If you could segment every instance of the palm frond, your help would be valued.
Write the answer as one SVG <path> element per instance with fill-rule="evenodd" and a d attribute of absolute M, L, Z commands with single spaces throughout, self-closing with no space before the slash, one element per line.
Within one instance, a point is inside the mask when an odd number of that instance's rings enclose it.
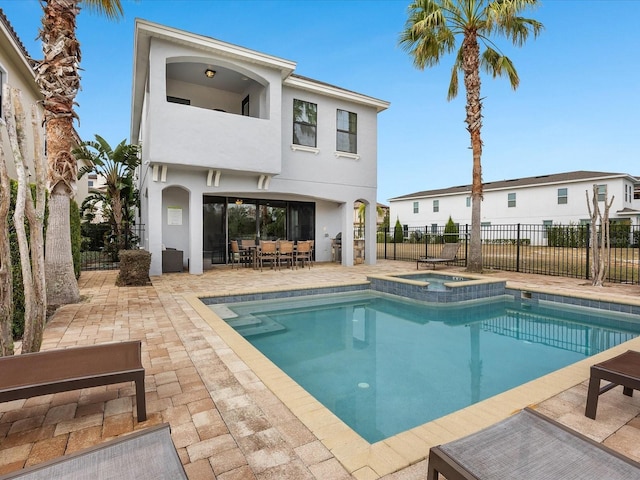
<path fill-rule="evenodd" d="M 483 53 L 481 59 L 481 64 L 484 70 L 495 78 L 499 76 L 507 76 L 514 91 L 519 85 L 519 77 L 515 68 L 511 60 L 507 57 L 499 53 L 494 49 L 487 47 Z"/>
<path fill-rule="evenodd" d="M 448 91 L 447 100 L 450 101 L 456 97 L 458 93 L 458 71 L 462 69 L 462 62 L 463 54 L 462 49 L 459 49 L 451 73 L 451 77 Z"/>
<path fill-rule="evenodd" d="M 97 13 L 102 14 L 109 19 L 119 19 L 123 14 L 123 9 L 120 0 L 83 0 L 82 2 L 85 7 L 90 11 Z"/>

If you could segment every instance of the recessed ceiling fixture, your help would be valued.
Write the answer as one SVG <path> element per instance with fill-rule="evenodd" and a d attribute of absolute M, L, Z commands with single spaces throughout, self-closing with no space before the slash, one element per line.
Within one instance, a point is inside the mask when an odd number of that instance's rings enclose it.
<path fill-rule="evenodd" d="M 212 78 L 216 75 L 216 71 L 213 70 L 209 68 L 208 67 L 205 71 L 205 73 L 206 77 L 211 78 Z"/>

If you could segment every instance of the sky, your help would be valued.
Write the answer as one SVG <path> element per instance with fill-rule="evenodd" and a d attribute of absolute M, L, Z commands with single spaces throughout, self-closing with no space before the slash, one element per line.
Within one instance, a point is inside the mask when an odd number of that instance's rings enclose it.
<path fill-rule="evenodd" d="M 113 146 L 129 138 L 133 53 L 134 19 L 139 18 L 213 38 L 296 62 L 295 73 L 390 102 L 390 108 L 378 114 L 378 201 L 386 205 L 391 198 L 420 191 L 471 184 L 472 160 L 469 135 L 465 122 L 465 94 L 461 78 L 458 98 L 446 101 L 453 56 L 444 56 L 438 65 L 421 71 L 414 66 L 412 57 L 399 46 L 398 38 L 406 23 L 409 0 L 122 0 L 125 17 L 115 22 L 86 9 L 79 14 L 77 34 L 82 47 L 82 90 L 77 97 L 80 124 L 75 126 L 83 140 L 91 140 L 99 133 Z M 590 170 L 640 175 L 640 30 L 634 23 L 640 16 L 640 0 L 543 0 L 538 7 L 522 15 L 542 22 L 545 30 L 518 49 L 502 37 L 493 39 L 496 46 L 515 63 L 521 83 L 515 92 L 507 79 L 482 74 L 483 120 L 483 180 L 487 182 L 579 170 Z M 0 0 L 0 6 L 34 59 L 43 57 L 37 37 L 43 11 L 38 0 Z"/>

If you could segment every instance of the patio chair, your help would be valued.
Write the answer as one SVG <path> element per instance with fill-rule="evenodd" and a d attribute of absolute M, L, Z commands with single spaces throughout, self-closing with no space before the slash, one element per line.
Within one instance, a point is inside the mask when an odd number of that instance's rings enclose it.
<path fill-rule="evenodd" d="M 302 263 L 302 267 L 304 268 L 305 264 L 308 264 L 310 270 L 311 266 L 311 245 L 309 241 L 298 241 L 295 256 L 295 264 Z"/>
<path fill-rule="evenodd" d="M 585 411 L 585 415 L 595 421 L 599 395 L 604 393 L 619 385 L 623 385 L 623 394 L 630 397 L 633 396 L 633 390 L 640 390 L 640 352 L 630 350 L 610 359 L 591 366 L 590 371 L 590 379 L 587 399 Z M 600 385 L 602 380 L 611 382 L 602 387 Z"/>
<path fill-rule="evenodd" d="M 275 241 L 260 241 L 260 247 L 257 253 L 257 257 L 259 266 L 262 272 L 264 261 L 270 262 L 272 268 L 277 268 L 277 246 Z"/>
<path fill-rule="evenodd" d="M 136 479 L 173 480 L 188 479 L 171 438 L 169 424 L 165 423 L 154 427 L 147 428 L 65 456 L 4 475 L 0 475 L 0 480 L 18 479 L 23 480 L 72 480 L 87 479 L 98 480 L 115 479 Z"/>
<path fill-rule="evenodd" d="M 245 266 L 249 265 L 252 261 L 252 252 L 248 249 L 241 249 L 237 240 L 233 240 L 230 242 L 231 246 L 231 257 L 232 269 L 235 264 L 244 264 Z"/>
<path fill-rule="evenodd" d="M 448 263 L 456 260 L 459 249 L 461 245 L 460 243 L 445 243 L 442 249 L 439 257 L 432 257 L 422 256 L 417 259 L 417 268 L 418 270 L 421 263 L 432 264 L 434 269 L 436 264 L 441 263 Z"/>
<path fill-rule="evenodd" d="M 628 480 L 640 478 L 640 464 L 533 410 L 527 408 L 496 424 L 461 439 L 429 449 L 427 480 L 438 480 L 440 473 L 450 480 L 491 479 L 526 480 L 575 479 L 597 478 L 611 480 Z"/>
<path fill-rule="evenodd" d="M 280 269 L 284 260 L 287 264 L 287 269 L 290 265 L 292 269 L 294 265 L 294 241 L 279 241 L 278 258 L 278 265 Z"/>

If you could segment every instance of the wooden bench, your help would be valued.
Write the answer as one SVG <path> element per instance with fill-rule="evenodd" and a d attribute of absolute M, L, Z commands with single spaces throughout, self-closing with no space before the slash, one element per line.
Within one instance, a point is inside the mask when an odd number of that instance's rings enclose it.
<path fill-rule="evenodd" d="M 136 386 L 137 417 L 139 422 L 146 420 L 145 386 L 144 382 L 145 372 L 141 362 L 141 341 L 130 341 L 24 354 L 4 357 L 0 357 L 0 402 L 4 402 L 36 396 L 130 381 L 134 381 Z"/>

